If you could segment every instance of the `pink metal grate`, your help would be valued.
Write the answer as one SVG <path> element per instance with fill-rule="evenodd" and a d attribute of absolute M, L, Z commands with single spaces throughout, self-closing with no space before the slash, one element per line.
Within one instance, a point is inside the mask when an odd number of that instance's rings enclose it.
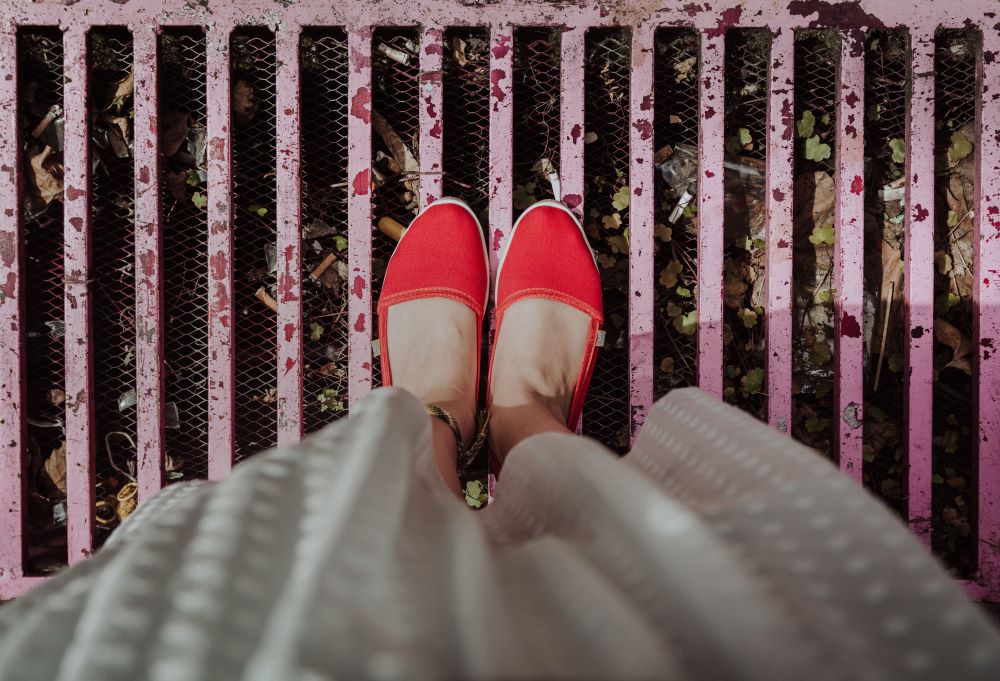
<path fill-rule="evenodd" d="M 118 522 L 119 494 L 134 478 L 140 502 L 174 479 L 223 478 L 236 461 L 340 418 L 381 379 L 372 355 L 378 287 L 394 243 L 387 217 L 405 226 L 420 207 L 446 193 L 463 197 L 482 218 L 494 264 L 515 216 L 532 201 L 558 195 L 583 218 L 602 265 L 608 335 L 584 414 L 584 432 L 623 452 L 654 398 L 677 386 L 697 384 L 825 453 L 897 510 L 978 598 L 1000 600 L 1000 374 L 993 345 L 1000 334 L 1000 201 L 996 54 L 1000 46 L 990 1 L 971 0 L 958 9 L 927 1 L 662 3 L 663 7 L 514 3 L 476 5 L 447 0 L 422 5 L 419 18 L 403 3 L 208 3 L 83 0 L 76 3 L 6 3 L 0 11 L 0 51 L 8 78 L 0 79 L 0 167 L 12 181 L 0 184 L 0 378 L 0 598 L 22 593 L 53 569 L 87 556 Z M 38 169 L 58 177 L 50 202 L 39 204 Z M 976 143 L 959 164 L 948 158 L 958 132 Z M 821 193 L 832 232 L 814 233 Z M 957 359 L 943 323 L 968 340 Z M 895 241 L 903 262 L 881 259 L 882 244 Z M 56 103 L 62 108 L 39 137 L 31 135 Z M 941 270 L 964 267 L 961 291 Z M 482 477 L 483 462 L 465 462 L 467 478 Z M 51 479 L 64 452 L 66 474 L 61 486 Z M 37 170 L 30 163 L 46 144 L 53 150 Z M 797 129 L 807 112 L 814 121 L 808 137 Z M 901 320 L 886 337 L 878 321 Z"/>

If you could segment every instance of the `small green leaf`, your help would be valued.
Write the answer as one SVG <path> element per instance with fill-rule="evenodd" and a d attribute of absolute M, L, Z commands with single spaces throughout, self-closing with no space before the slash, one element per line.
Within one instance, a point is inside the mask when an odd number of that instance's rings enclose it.
<path fill-rule="evenodd" d="M 806 419 L 805 426 L 807 432 L 815 434 L 828 428 L 830 422 L 829 419 L 821 418 L 813 416 Z"/>
<path fill-rule="evenodd" d="M 195 187 L 199 186 L 201 182 L 200 177 L 198 173 L 195 169 L 189 169 L 186 173 L 186 184 Z"/>
<path fill-rule="evenodd" d="M 933 474 L 932 477 L 932 484 L 943 484 L 944 482 L 944 478 L 939 474 Z"/>
<path fill-rule="evenodd" d="M 804 111 L 801 119 L 795 124 L 800 138 L 807 139 L 813 136 L 816 121 L 815 116 L 811 110 Z"/>
<path fill-rule="evenodd" d="M 806 140 L 805 149 L 805 157 L 816 162 L 820 162 L 829 159 L 832 153 L 831 147 L 820 140 L 819 136 L 814 135 Z"/>
<path fill-rule="evenodd" d="M 687 288 L 678 286 L 675 290 L 677 295 L 683 298 L 690 298 L 692 295 L 691 291 Z"/>
<path fill-rule="evenodd" d="M 901 373 L 903 366 L 903 354 L 898 352 L 890 355 L 888 362 L 888 369 L 894 373 Z"/>
<path fill-rule="evenodd" d="M 335 246 L 338 251 L 345 251 L 348 247 L 348 242 L 347 238 L 341 235 L 337 235 L 333 237 Z"/>
<path fill-rule="evenodd" d="M 821 117 L 820 122 L 823 126 L 829 126 L 831 121 L 830 113 L 826 113 Z"/>
<path fill-rule="evenodd" d="M 754 310 L 744 309 L 739 312 L 739 315 L 745 327 L 751 329 L 755 327 L 758 320 L 758 315 Z"/>
<path fill-rule="evenodd" d="M 809 242 L 815 245 L 824 244 L 833 245 L 835 241 L 835 227 L 831 224 L 816 226 L 809 237 Z"/>
<path fill-rule="evenodd" d="M 192 202 L 196 207 L 201 208 L 205 208 L 207 204 L 207 197 L 203 193 L 199 192 L 195 192 L 192 196 Z"/>
<path fill-rule="evenodd" d="M 752 394 L 761 392 L 765 375 L 763 368 L 752 368 L 741 380 L 741 392 L 745 398 Z"/>
<path fill-rule="evenodd" d="M 255 204 L 251 204 L 248 208 L 249 211 L 261 217 L 265 216 L 268 212 L 267 208 Z"/>
<path fill-rule="evenodd" d="M 943 316 L 947 313 L 962 300 L 957 294 L 950 293 L 940 295 L 935 298 L 935 313 L 939 316 Z"/>
<path fill-rule="evenodd" d="M 684 207 L 683 213 L 684 217 L 689 219 L 694 218 L 697 214 L 698 208 L 695 202 L 693 201 Z"/>
<path fill-rule="evenodd" d="M 957 212 L 949 210 L 947 217 L 947 227 L 956 227 L 959 221 L 959 216 Z"/>
<path fill-rule="evenodd" d="M 630 190 L 627 185 L 622 187 L 616 192 L 612 198 L 612 204 L 616 210 L 624 210 L 629 207 L 630 199 Z"/>
<path fill-rule="evenodd" d="M 865 416 L 870 418 L 876 422 L 881 423 L 885 422 L 888 417 L 885 411 L 873 404 L 866 403 L 864 409 Z"/>
<path fill-rule="evenodd" d="M 746 128 L 740 127 L 737 132 L 741 145 L 745 146 L 752 144 L 752 137 L 750 131 Z"/>
<path fill-rule="evenodd" d="M 956 163 L 966 158 L 972 153 L 973 147 L 972 143 L 960 132 L 954 132 L 951 137 L 951 144 L 948 150 L 948 155 L 951 162 Z"/>
<path fill-rule="evenodd" d="M 821 366 L 828 364 L 832 359 L 832 354 L 828 343 L 824 340 L 817 340 L 812 346 L 810 356 L 815 363 Z"/>
<path fill-rule="evenodd" d="M 686 336 L 691 336 L 695 334 L 697 330 L 697 311 L 691 311 L 686 314 L 676 317 L 673 322 L 676 330 Z"/>
<path fill-rule="evenodd" d="M 906 144 L 904 139 L 897 138 L 889 140 L 889 146 L 892 152 L 892 162 L 900 164 L 905 163 Z"/>
<path fill-rule="evenodd" d="M 819 302 L 824 303 L 830 303 L 833 299 L 833 291 L 829 289 L 825 289 L 817 292 L 816 297 Z"/>
<path fill-rule="evenodd" d="M 310 323 L 310 331 L 309 338 L 314 341 L 317 341 L 321 339 L 324 333 L 325 329 L 321 324 L 314 322 Z"/>
<path fill-rule="evenodd" d="M 467 505 L 474 508 L 479 508 L 488 501 L 488 496 L 482 483 L 477 480 L 467 481 L 464 492 Z"/>

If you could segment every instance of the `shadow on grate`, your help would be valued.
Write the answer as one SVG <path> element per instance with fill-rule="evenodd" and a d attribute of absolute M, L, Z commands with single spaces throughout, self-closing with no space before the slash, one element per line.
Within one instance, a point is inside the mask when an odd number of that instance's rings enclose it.
<path fill-rule="evenodd" d="M 935 321 L 932 455 L 933 459 L 932 546 L 958 577 L 971 577 L 976 571 L 976 511 L 975 507 L 976 411 L 973 407 L 974 305 L 974 212 L 977 199 L 975 183 L 976 147 L 980 144 L 977 119 L 977 102 L 981 88 L 977 65 L 982 37 L 973 30 L 946 30 L 936 36 L 935 81 L 935 119 L 938 125 L 935 146 L 937 191 L 934 218 L 935 240 Z"/>
<path fill-rule="evenodd" d="M 700 40 L 697 31 L 685 29 L 660 29 L 655 36 L 654 98 L 655 186 L 655 285 L 654 372 L 654 398 L 658 398 L 675 388 L 697 385 L 697 349 L 696 298 L 693 293 L 698 274 L 697 255 L 697 173 L 699 130 L 699 64 Z"/>
<path fill-rule="evenodd" d="M 514 31 L 513 82 L 513 187 L 513 219 L 517 219 L 523 211 L 538 200 L 554 198 L 548 174 L 560 169 L 560 34 L 558 30 L 547 28 L 519 28 Z"/>
<path fill-rule="evenodd" d="M 122 28 L 101 28 L 90 33 L 88 52 L 89 73 L 90 153 L 91 280 L 93 377 L 94 383 L 93 405 L 96 424 L 96 515 L 95 546 L 100 546 L 111 531 L 127 513 L 135 496 L 136 445 L 134 228 L 134 191 L 132 145 L 132 75 L 133 55 L 131 34 Z"/>
<path fill-rule="evenodd" d="M 629 392 L 629 276 L 628 205 L 631 193 L 629 185 L 629 93 L 631 62 L 630 32 L 622 29 L 600 29 L 587 32 L 585 59 L 585 126 L 586 134 L 584 192 L 585 226 L 601 272 L 604 308 L 605 346 L 600 350 L 583 413 L 583 433 L 624 454 L 630 442 Z"/>
<path fill-rule="evenodd" d="M 372 213 L 376 226 L 372 231 L 372 328 L 378 330 L 377 304 L 387 263 L 404 228 L 412 221 L 418 210 L 419 170 L 419 31 L 415 28 L 387 28 L 376 30 L 373 35 L 372 87 L 372 176 L 373 180 Z M 381 385 L 381 361 L 373 363 L 373 388 Z"/>
<path fill-rule="evenodd" d="M 347 208 L 348 186 L 346 174 L 347 158 L 348 72 L 347 37 L 342 29 L 317 29 L 305 32 L 300 42 L 301 100 L 302 281 L 303 408 L 305 433 L 316 431 L 324 425 L 347 415 L 348 335 L 348 276 L 347 259 L 348 237 Z"/>
<path fill-rule="evenodd" d="M 840 44 L 835 31 L 823 29 L 797 31 L 795 45 L 795 121 L 793 212 L 793 348 L 792 429 L 793 437 L 831 457 L 835 456 L 834 383 L 834 310 L 833 263 L 836 234 L 834 209 L 835 201 L 834 169 L 836 149 L 836 110 Z"/>
<path fill-rule="evenodd" d="M 766 302 L 766 225 L 765 194 L 769 73 L 771 34 L 769 29 L 730 30 L 726 35 L 725 91 L 726 95 L 724 197 L 724 255 L 723 396 L 726 401 L 763 420 L 767 417 L 766 360 L 765 354 Z"/>
<path fill-rule="evenodd" d="M 163 331 L 165 400 L 164 415 L 167 481 L 207 477 L 208 337 L 206 319 L 208 307 L 208 276 L 206 190 L 206 41 L 204 32 L 199 29 L 166 29 L 159 38 L 158 102 L 163 280 Z"/>
<path fill-rule="evenodd" d="M 239 28 L 232 34 L 230 56 L 232 91 L 232 202 L 235 398 L 234 416 L 235 462 L 275 445 L 277 440 L 276 382 L 277 368 L 276 276 L 277 266 L 275 205 L 276 201 L 276 104 L 276 59 L 274 34 L 265 28 Z"/>
<path fill-rule="evenodd" d="M 865 188 L 865 321 L 864 338 L 868 339 L 864 368 L 865 395 L 863 433 L 864 458 L 863 481 L 866 487 L 879 496 L 902 517 L 906 518 L 907 463 L 905 441 L 907 419 L 905 385 L 901 369 L 906 341 L 903 296 L 904 279 L 902 254 L 905 240 L 904 209 L 907 94 L 910 81 L 910 48 L 908 33 L 900 28 L 871 31 L 866 42 L 865 100 L 866 105 L 865 154 L 867 161 Z"/>
<path fill-rule="evenodd" d="M 63 80 L 62 33 L 57 29 L 31 28 L 18 32 L 18 125 L 23 147 L 22 169 L 24 182 L 21 204 L 24 264 L 21 293 L 23 303 L 25 411 L 28 425 L 26 434 L 27 490 L 25 540 L 26 574 L 43 574 L 67 565 L 66 521 L 64 349 L 63 240 L 62 126 Z"/>

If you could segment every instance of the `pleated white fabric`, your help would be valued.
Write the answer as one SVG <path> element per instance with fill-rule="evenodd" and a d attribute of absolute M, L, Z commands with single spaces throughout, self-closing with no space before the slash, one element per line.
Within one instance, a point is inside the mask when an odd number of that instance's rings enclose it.
<path fill-rule="evenodd" d="M 296 446 L 272 451 L 242 464 L 223 482 L 173 485 L 141 507 L 96 555 L 0 610 L 0 680 L 315 681 L 330 679 L 537 678 L 762 680 L 997 679 L 1000 639 L 982 615 L 892 514 L 817 455 L 695 389 L 675 391 L 655 405 L 633 451 L 621 460 L 595 442 L 567 435 L 543 435 L 524 441 L 509 457 L 493 505 L 477 514 L 446 492 L 434 473 L 428 418 L 413 397 L 397 389 L 379 389 L 349 417 Z"/>

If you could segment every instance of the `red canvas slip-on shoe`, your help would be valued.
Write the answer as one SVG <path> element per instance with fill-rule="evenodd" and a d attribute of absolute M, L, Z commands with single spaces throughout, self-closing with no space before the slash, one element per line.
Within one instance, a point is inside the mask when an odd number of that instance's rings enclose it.
<path fill-rule="evenodd" d="M 591 317 L 587 343 L 565 425 L 571 430 L 576 430 L 596 361 L 599 332 L 604 319 L 600 274 L 593 254 L 582 226 L 573 213 L 561 203 L 549 199 L 532 205 L 516 221 L 500 258 L 496 281 L 496 308 L 495 337 L 499 338 L 505 311 L 516 302 L 528 298 L 547 298 L 576 308 Z M 494 343 L 490 358 L 487 400 L 491 401 Z M 500 463 L 491 450 L 491 468 L 498 472 Z"/>
<path fill-rule="evenodd" d="M 469 206 L 460 199 L 445 197 L 435 201 L 415 218 L 398 243 L 388 263 L 377 308 L 379 320 L 379 357 L 381 364 L 383 385 L 392 386 L 387 329 L 388 311 L 391 306 L 418 299 L 440 297 L 453 299 L 471 308 L 477 317 L 477 359 L 481 354 L 482 324 L 489 293 L 489 268 L 487 246 L 478 220 Z"/>

